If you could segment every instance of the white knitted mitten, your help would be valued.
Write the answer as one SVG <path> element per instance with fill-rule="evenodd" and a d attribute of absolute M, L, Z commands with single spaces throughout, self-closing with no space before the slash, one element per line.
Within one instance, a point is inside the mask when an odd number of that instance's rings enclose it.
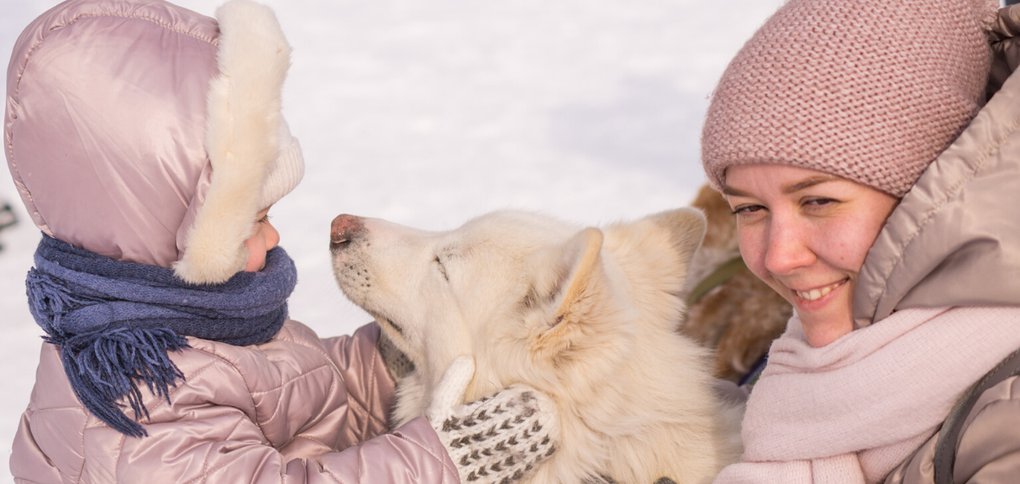
<path fill-rule="evenodd" d="M 462 482 L 479 483 L 510 483 L 527 476 L 536 465 L 553 454 L 558 437 L 558 419 L 553 402 L 545 395 L 525 385 L 514 385 L 495 394 L 467 404 L 460 403 L 474 373 L 473 358 L 463 356 L 457 358 L 446 372 L 435 392 L 426 416 L 457 466 Z"/>

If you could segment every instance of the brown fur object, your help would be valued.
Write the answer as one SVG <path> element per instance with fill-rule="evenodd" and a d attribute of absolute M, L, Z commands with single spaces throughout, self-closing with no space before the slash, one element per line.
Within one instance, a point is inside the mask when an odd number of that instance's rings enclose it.
<path fill-rule="evenodd" d="M 710 290 L 688 308 L 688 316 L 680 331 L 701 343 L 715 350 L 715 375 L 734 382 L 740 380 L 767 351 L 772 341 L 781 334 L 792 312 L 792 306 L 756 277 L 743 265 L 732 276 Z M 687 286 L 688 293 L 720 267 L 739 255 L 735 223 L 730 207 L 718 192 L 706 185 L 701 188 L 691 205 L 703 211 L 709 225 L 701 248 L 692 260 Z"/>

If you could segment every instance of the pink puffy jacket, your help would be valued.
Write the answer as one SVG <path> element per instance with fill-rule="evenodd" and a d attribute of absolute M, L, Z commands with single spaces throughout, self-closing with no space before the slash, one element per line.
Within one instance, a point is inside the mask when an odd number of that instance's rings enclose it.
<path fill-rule="evenodd" d="M 14 48 L 8 71 L 3 147 L 16 185 L 34 222 L 45 234 L 115 259 L 170 267 L 186 253 L 184 241 L 198 212 L 209 209 L 210 157 L 206 150 L 207 103 L 211 80 L 218 75 L 217 50 L 223 23 L 161 0 L 68 0 L 52 8 L 26 27 Z M 10 464 L 17 482 L 50 483 L 344 482 L 348 483 L 459 482 L 457 471 L 432 427 L 422 417 L 387 434 L 386 416 L 394 385 L 377 351 L 378 327 L 369 324 L 350 336 L 322 339 L 302 324 L 290 320 L 270 342 L 246 348 L 189 337 L 190 348 L 170 355 L 185 377 L 170 392 L 169 401 L 144 394 L 151 418 L 143 421 L 148 437 L 128 438 L 89 414 L 74 396 L 55 346 L 43 343 L 33 392 L 14 441 Z M 217 168 L 219 179 L 248 178 L 250 193 L 263 189 L 261 177 L 243 177 L 262 168 L 246 157 L 229 170 Z M 278 110 L 278 100 L 248 97 L 243 104 L 262 103 L 267 111 Z M 273 143 L 265 137 L 243 140 L 234 148 Z M 230 25 L 240 29 L 259 24 L 244 16 Z M 216 235 L 249 236 L 213 226 Z M 249 207 L 237 217 L 252 217 L 258 207 Z"/>
<path fill-rule="evenodd" d="M 331 483 L 458 483 L 457 471 L 430 425 L 421 417 L 386 435 L 386 413 L 395 387 L 376 348 L 378 326 L 366 325 L 350 336 L 322 339 L 301 323 L 289 320 L 274 340 L 259 346 L 241 347 L 189 337 L 192 348 L 173 355 L 173 360 L 187 378 L 171 391 L 169 403 L 148 393 L 145 402 L 152 418 L 144 425 L 149 437 L 131 438 L 111 429 L 79 405 L 65 375 L 56 347 L 44 343 L 33 393 L 12 447 L 11 466 L 16 482 L 51 483 L 221 482 L 226 483 L 312 482 Z"/>

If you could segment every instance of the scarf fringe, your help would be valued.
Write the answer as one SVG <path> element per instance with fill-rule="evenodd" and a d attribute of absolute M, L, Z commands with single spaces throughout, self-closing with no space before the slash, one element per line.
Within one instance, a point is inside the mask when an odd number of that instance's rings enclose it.
<path fill-rule="evenodd" d="M 34 268 L 30 268 L 26 277 L 26 284 L 29 307 L 37 321 L 43 321 L 48 323 L 44 329 L 49 333 L 52 328 L 60 327 L 62 316 L 74 309 L 82 307 L 90 303 L 90 299 L 74 295 L 55 278 Z"/>
<path fill-rule="evenodd" d="M 188 347 L 187 336 L 239 345 L 259 344 L 270 340 L 282 327 L 287 316 L 287 299 L 296 284 L 296 272 L 293 262 L 282 248 L 277 247 L 268 253 L 265 269 L 256 273 L 239 273 L 221 285 L 192 285 L 178 279 L 170 269 L 110 259 L 44 235 L 35 254 L 35 267 L 29 270 L 26 280 L 29 308 L 36 321 L 45 332 L 44 340 L 58 346 L 65 372 L 75 394 L 86 409 L 111 427 L 129 436 L 142 437 L 148 435 L 137 421 L 150 418 L 143 401 L 143 388 L 170 403 L 169 389 L 186 378 L 167 353 Z M 126 414 L 128 407 L 133 411 L 133 419 Z"/>
<path fill-rule="evenodd" d="M 105 331 L 79 335 L 46 336 L 43 340 L 59 346 L 65 371 L 79 400 L 94 415 L 118 431 L 133 437 L 142 437 L 148 434 L 137 421 L 141 417 L 149 418 L 149 412 L 142 401 L 142 393 L 135 382 L 144 381 L 149 391 L 169 402 L 169 388 L 175 386 L 178 379 L 183 379 L 184 375 L 169 357 L 168 351 L 177 351 L 189 346 L 185 338 L 167 328 L 116 328 Z M 134 412 L 134 420 L 127 416 L 117 401 L 123 397 Z"/>

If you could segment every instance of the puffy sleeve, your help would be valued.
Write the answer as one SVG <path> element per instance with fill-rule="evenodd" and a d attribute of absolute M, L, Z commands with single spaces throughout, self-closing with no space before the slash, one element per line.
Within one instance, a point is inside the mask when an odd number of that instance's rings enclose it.
<path fill-rule="evenodd" d="M 965 421 L 965 428 L 959 440 L 953 474 L 955 482 L 1013 482 L 1020 474 L 1020 376 L 1014 376 L 1000 382 L 982 393 Z"/>
<path fill-rule="evenodd" d="M 165 482 L 250 483 L 289 483 L 456 484 L 460 482 L 457 470 L 425 418 L 418 418 L 391 432 L 338 452 L 330 452 L 312 457 L 293 458 L 254 436 L 259 433 L 254 423 L 244 419 L 237 420 L 229 435 L 219 435 L 223 417 L 190 420 L 185 427 L 175 423 L 146 425 L 151 436 L 141 439 L 128 438 L 108 428 L 95 428 L 81 435 L 82 429 L 65 429 L 67 435 L 76 435 L 87 441 L 102 442 L 86 448 L 86 455 L 74 457 L 81 466 L 58 466 L 35 444 L 30 423 L 31 417 L 25 416 L 16 439 L 10 466 L 16 482 L 70 482 L 93 483 L 122 482 Z M 204 438 L 197 436 L 202 428 L 215 429 Z M 111 456 L 101 457 L 95 454 L 108 452 Z M 75 475 L 67 474 L 73 468 Z"/>
<path fill-rule="evenodd" d="M 201 440 L 185 449 L 169 449 L 164 445 L 158 445 L 148 450 L 141 446 L 126 451 L 120 460 L 128 462 L 140 457 L 156 458 L 151 453 L 178 450 L 177 459 L 191 454 L 196 460 L 204 460 L 201 482 L 218 483 L 342 483 L 403 484 L 420 483 L 455 484 L 460 482 L 457 471 L 434 432 L 424 418 L 419 418 L 389 433 L 381 435 L 339 452 L 330 452 L 313 457 L 289 458 L 273 447 L 261 442 L 246 439 L 226 440 Z M 156 471 L 167 482 L 192 482 L 173 478 L 163 469 L 153 466 L 138 466 L 117 472 L 119 482 L 144 482 Z M 106 482 L 105 478 L 94 482 Z"/>
<path fill-rule="evenodd" d="M 983 391 L 966 414 L 956 445 L 949 448 L 954 449 L 952 480 L 960 483 L 1014 482 L 1020 473 L 1020 434 L 1014 429 L 1020 429 L 1020 376 L 1012 376 Z M 935 468 L 945 464 L 935 458 L 941 433 L 937 433 L 888 475 L 884 482 L 888 484 L 929 483 L 937 482 L 935 478 Z"/>
<path fill-rule="evenodd" d="M 458 471 L 430 424 L 422 417 L 386 433 L 384 409 L 393 392 L 393 384 L 373 346 L 379 330 L 370 324 L 349 336 L 320 341 L 308 328 L 289 322 L 273 342 L 257 347 L 238 347 L 192 339 L 192 347 L 173 358 L 188 378 L 173 389 L 169 401 L 143 391 L 150 417 L 142 420 L 148 436 L 132 439 L 110 428 L 82 409 L 69 385 L 55 347 L 44 343 L 32 398 L 17 431 L 11 456 L 11 470 L 17 482 L 76 482 L 287 483 L 427 483 L 458 484 Z"/>
<path fill-rule="evenodd" d="M 342 438 L 341 446 L 352 445 L 388 430 L 388 416 L 393 404 L 395 392 L 395 385 L 378 350 L 378 342 L 380 335 L 380 329 L 374 322 L 357 329 L 353 334 L 323 339 L 323 346 L 341 374 L 347 390 L 349 407 L 347 425 L 341 430 Z"/>

